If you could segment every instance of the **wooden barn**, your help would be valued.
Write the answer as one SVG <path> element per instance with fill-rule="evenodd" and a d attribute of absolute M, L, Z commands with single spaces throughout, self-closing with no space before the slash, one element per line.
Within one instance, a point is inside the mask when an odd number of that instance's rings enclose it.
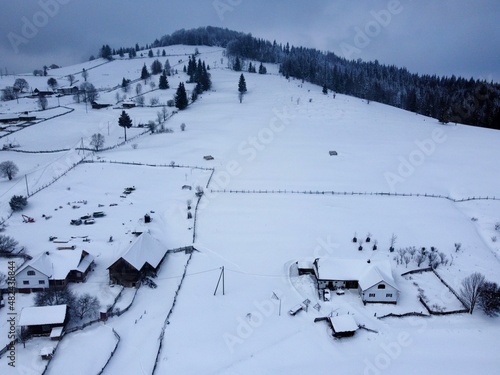
<path fill-rule="evenodd" d="M 144 232 L 132 242 L 130 246 L 121 257 L 108 267 L 110 280 L 113 283 L 119 284 L 128 287 L 135 287 L 139 285 L 141 279 L 148 275 L 156 275 L 159 268 L 167 253 L 167 249 L 148 233 Z"/>
<path fill-rule="evenodd" d="M 35 307 L 26 307 L 21 310 L 18 322 L 18 326 L 25 330 L 28 335 L 50 336 L 53 330 L 60 336 L 63 329 L 68 320 L 67 305 L 62 305 Z"/>

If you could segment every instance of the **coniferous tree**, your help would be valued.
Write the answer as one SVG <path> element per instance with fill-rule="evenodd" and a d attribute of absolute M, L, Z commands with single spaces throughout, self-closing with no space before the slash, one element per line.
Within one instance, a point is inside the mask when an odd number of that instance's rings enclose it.
<path fill-rule="evenodd" d="M 150 73 L 149 73 L 147 68 L 145 63 L 144 65 L 141 72 L 141 76 L 140 78 L 144 80 L 146 80 L 150 77 Z"/>
<path fill-rule="evenodd" d="M 160 77 L 159 80 L 159 84 L 158 86 L 160 90 L 165 90 L 169 88 L 169 85 L 167 77 L 164 71 Z"/>
<path fill-rule="evenodd" d="M 151 68 L 151 74 L 155 75 L 161 73 L 163 69 L 161 62 L 158 60 L 156 60 L 152 63 Z"/>
<path fill-rule="evenodd" d="M 265 66 L 261 63 L 260 64 L 258 73 L 261 74 L 267 74 L 267 70 Z"/>
<path fill-rule="evenodd" d="M 151 57 L 149 58 L 154 57 L 153 51 L 151 50 L 150 49 L 148 53 L 148 57 Z"/>
<path fill-rule="evenodd" d="M 243 97 L 244 95 L 247 91 L 246 82 L 243 74 L 241 74 L 240 77 L 238 85 L 239 97 L 240 103 L 242 103 Z"/>
<path fill-rule="evenodd" d="M 242 69 L 242 67 L 241 62 L 239 57 L 237 56 L 233 66 L 233 70 L 236 71 L 241 71 Z"/>
<path fill-rule="evenodd" d="M 180 110 L 184 110 L 188 105 L 188 100 L 187 95 L 184 84 L 181 82 L 178 87 L 175 97 L 175 106 Z"/>
<path fill-rule="evenodd" d="M 126 129 L 131 127 L 132 125 L 132 121 L 129 116 L 125 111 L 122 111 L 122 113 L 119 118 L 118 123 L 119 126 L 124 128 L 125 139 L 125 143 L 127 140 L 127 136 Z"/>

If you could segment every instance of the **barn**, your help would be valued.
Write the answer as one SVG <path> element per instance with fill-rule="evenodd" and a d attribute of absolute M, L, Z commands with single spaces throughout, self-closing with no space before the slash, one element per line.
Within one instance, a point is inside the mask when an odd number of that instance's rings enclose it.
<path fill-rule="evenodd" d="M 138 286 L 142 278 L 150 274 L 155 275 L 157 272 L 167 253 L 167 249 L 148 233 L 145 232 L 140 235 L 131 244 L 121 257 L 108 267 L 110 280 L 113 283 L 119 284 L 128 287 L 134 287 Z"/>
<path fill-rule="evenodd" d="M 67 305 L 63 304 L 61 305 L 34 307 L 26 307 L 21 310 L 18 322 L 18 326 L 25 330 L 28 335 L 33 335 L 50 336 L 53 330 L 60 336 L 61 332 L 68 320 Z"/>

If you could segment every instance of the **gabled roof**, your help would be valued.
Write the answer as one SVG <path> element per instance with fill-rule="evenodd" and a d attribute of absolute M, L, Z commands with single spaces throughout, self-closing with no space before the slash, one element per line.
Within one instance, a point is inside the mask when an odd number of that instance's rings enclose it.
<path fill-rule="evenodd" d="M 67 309 L 67 305 L 63 304 L 63 305 L 48 306 L 36 307 L 26 307 L 21 310 L 20 315 L 18 322 L 19 327 L 20 326 L 47 325 L 58 324 L 62 324 L 65 322 Z"/>
<path fill-rule="evenodd" d="M 30 267 L 45 275 L 49 278 L 51 278 L 53 274 L 53 267 L 48 255 L 45 251 L 34 258 L 27 262 L 22 265 L 18 268 L 16 272 L 16 276 L 21 272 L 27 268 Z"/>
<path fill-rule="evenodd" d="M 389 262 L 385 261 L 386 262 L 380 262 L 367 269 L 364 274 L 360 277 L 359 282 L 360 288 L 364 291 L 382 282 L 391 286 L 397 290 L 399 290 L 396 286 L 396 284 L 393 278 L 391 268 Z"/>
<path fill-rule="evenodd" d="M 357 280 L 360 286 L 363 291 L 377 284 L 382 281 L 398 290 L 392 275 L 392 270 L 389 260 L 377 261 L 373 261 L 369 263 L 365 260 L 340 259 L 330 258 L 318 258 L 315 263 L 316 265 L 317 278 L 320 280 L 337 280 L 342 281 Z"/>
<path fill-rule="evenodd" d="M 30 267 L 45 275 L 52 280 L 64 280 L 70 271 L 74 270 L 84 272 L 88 269 L 89 265 L 94 261 L 94 256 L 83 250 L 81 251 L 77 251 L 67 250 L 69 251 L 44 252 L 23 265 L 16 271 L 16 275 L 28 267 Z"/>
<path fill-rule="evenodd" d="M 346 332 L 351 332 L 355 331 L 359 328 L 356 322 L 352 316 L 350 315 L 340 315 L 342 316 L 330 317 L 330 321 L 335 332 L 339 333 Z"/>
<path fill-rule="evenodd" d="M 148 264 L 154 268 L 157 268 L 167 251 L 165 247 L 148 233 L 144 232 L 133 242 L 125 253 L 120 259 L 124 260 L 137 270 L 141 270 L 145 264 Z"/>

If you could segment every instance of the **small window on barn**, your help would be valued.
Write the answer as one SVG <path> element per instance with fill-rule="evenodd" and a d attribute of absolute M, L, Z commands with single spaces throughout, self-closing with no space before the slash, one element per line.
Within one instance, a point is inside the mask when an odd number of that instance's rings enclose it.
<path fill-rule="evenodd" d="M 379 284 L 378 287 L 378 289 L 385 289 L 385 284 Z"/>
<path fill-rule="evenodd" d="M 28 280 L 24 280 L 23 283 L 23 285 L 29 285 L 29 281 Z"/>
<path fill-rule="evenodd" d="M 39 280 L 39 284 L 42 285 L 46 284 L 45 283 L 45 280 Z"/>
<path fill-rule="evenodd" d="M 371 293 L 370 292 L 369 297 L 375 297 L 375 293 Z"/>
<path fill-rule="evenodd" d="M 388 293 L 387 292 L 386 297 L 392 297 L 392 293 Z"/>
<path fill-rule="evenodd" d="M 36 275 L 35 274 L 35 271 L 31 270 L 30 269 L 27 273 L 27 275 L 32 276 Z"/>

